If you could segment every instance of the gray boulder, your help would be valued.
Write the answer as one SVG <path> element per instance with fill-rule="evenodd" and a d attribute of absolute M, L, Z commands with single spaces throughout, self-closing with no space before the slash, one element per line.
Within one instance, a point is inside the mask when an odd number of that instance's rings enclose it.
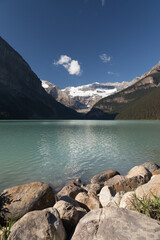
<path fill-rule="evenodd" d="M 95 194 L 83 192 L 82 192 L 78 194 L 75 199 L 78 201 L 81 207 L 86 209 L 87 211 L 101 207 L 101 205 L 98 198 Z"/>
<path fill-rule="evenodd" d="M 61 240 L 65 240 L 66 238 L 66 234 L 61 220 L 59 214 L 57 210 L 53 208 L 49 208 L 41 211 L 36 211 L 30 212 L 28 213 L 15 223 L 11 229 L 11 232 L 9 236 L 8 240 L 45 240 L 43 239 L 50 240 L 54 240 L 52 239 Z"/>
<path fill-rule="evenodd" d="M 126 192 L 135 190 L 137 187 L 146 183 L 146 178 L 140 175 L 131 177 L 129 178 L 123 176 L 117 175 L 112 178 L 106 181 L 104 185 L 110 187 L 114 188 L 116 192 L 124 191 Z"/>
<path fill-rule="evenodd" d="M 106 181 L 105 181 L 104 185 L 109 187 L 113 187 L 117 185 L 117 183 L 119 187 L 121 184 L 122 183 L 127 179 L 125 177 L 120 175 L 117 175 L 115 176 L 110 179 Z M 116 190 L 117 192 L 117 189 Z"/>
<path fill-rule="evenodd" d="M 33 182 L 26 184 L 17 186 L 4 190 L 0 196 L 0 217 L 1 221 L 6 221 L 6 220 L 11 218 L 11 216 L 13 220 L 17 220 L 23 216 L 27 213 L 34 210 L 41 210 L 53 206 L 55 202 L 55 197 L 53 189 L 47 184 L 45 184 L 41 182 Z"/>
<path fill-rule="evenodd" d="M 62 200 L 61 200 L 57 202 L 56 203 L 54 206 L 55 209 L 57 209 L 60 215 L 60 217 L 67 233 L 67 235 L 71 235 L 70 234 L 75 227 L 79 219 L 79 214 L 75 207 L 69 203 Z"/>
<path fill-rule="evenodd" d="M 135 192 L 137 197 L 140 199 L 143 199 L 143 197 L 147 196 L 151 198 L 153 198 L 153 194 L 159 197 L 160 197 L 160 175 L 157 175 L 153 176 L 151 180 L 147 183 L 143 185 L 138 187 Z"/>
<path fill-rule="evenodd" d="M 93 184 L 104 184 L 104 182 L 113 177 L 116 175 L 120 175 L 120 173 L 114 170 L 109 170 L 102 172 L 99 174 L 98 174 L 91 178 L 90 182 Z"/>
<path fill-rule="evenodd" d="M 126 176 L 126 178 L 131 178 L 140 176 L 144 179 L 144 183 L 148 182 L 150 179 L 152 175 L 150 171 L 146 168 L 143 166 L 136 166 L 134 167 L 130 170 Z"/>
<path fill-rule="evenodd" d="M 134 198 L 135 192 L 133 191 L 129 192 L 128 192 L 124 194 L 120 202 L 120 206 L 118 207 L 123 208 L 130 210 L 136 210 L 135 207 L 135 196 Z"/>
<path fill-rule="evenodd" d="M 83 217 L 85 217 L 83 216 L 87 214 L 87 210 L 85 209 L 80 207 L 76 207 L 76 209 L 78 212 L 79 216 L 79 220 L 78 221 Z"/>
<path fill-rule="evenodd" d="M 77 184 L 73 182 L 74 183 L 71 183 L 63 187 L 57 194 L 58 201 L 59 200 L 64 196 L 68 196 L 73 199 L 75 199 L 76 195 L 80 192 L 86 191 L 82 188 L 82 187 Z"/>
<path fill-rule="evenodd" d="M 106 207 L 111 201 L 116 194 L 116 192 L 112 187 L 104 186 L 101 190 L 99 196 L 99 200 L 102 206 L 102 207 Z"/>
<path fill-rule="evenodd" d="M 160 168 L 160 166 L 157 165 L 157 164 L 150 162 L 146 162 L 141 165 L 143 166 L 147 169 L 152 173 L 156 170 Z"/>
<path fill-rule="evenodd" d="M 75 209 L 78 211 L 79 217 L 80 220 L 87 212 L 84 208 L 80 207 L 79 203 L 74 199 L 73 199 L 68 196 L 62 196 L 60 200 L 62 200 L 66 202 L 71 204 L 71 205 L 75 207 Z"/>
<path fill-rule="evenodd" d="M 96 183 L 94 184 L 89 184 L 85 186 L 85 188 L 87 191 L 88 192 L 96 194 L 98 194 L 102 188 L 104 184 L 100 184 Z"/>
<path fill-rule="evenodd" d="M 77 226 L 74 234 L 71 240 L 129 240 L 152 240 L 150 239 L 159 240 L 160 238 L 160 226 L 159 222 L 148 217 L 142 214 L 124 209 L 120 208 L 108 207 L 106 208 L 93 210 L 86 214 L 80 221 Z"/>
<path fill-rule="evenodd" d="M 117 192 L 116 194 L 112 199 L 110 203 L 113 205 L 111 206 L 119 207 L 120 205 L 120 203 L 125 193 L 124 191 L 119 191 L 121 192 Z"/>
<path fill-rule="evenodd" d="M 72 198 L 71 198 L 68 196 L 63 196 L 59 199 L 69 203 L 75 207 L 79 207 L 80 206 L 76 200 Z"/>

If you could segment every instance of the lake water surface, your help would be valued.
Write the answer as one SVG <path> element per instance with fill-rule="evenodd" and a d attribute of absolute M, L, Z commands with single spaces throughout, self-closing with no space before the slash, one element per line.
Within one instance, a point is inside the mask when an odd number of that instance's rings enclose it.
<path fill-rule="evenodd" d="M 88 181 L 94 175 L 102 171 L 109 169 L 113 169 L 117 170 L 122 174 L 126 174 L 131 167 L 135 166 L 147 161 L 151 161 L 160 165 L 160 121 L 106 121 L 72 120 L 57 120 L 53 121 L 0 121 L 0 191 L 6 188 L 16 185 L 34 181 L 41 181 L 52 184 L 56 190 L 75 178 L 81 178 L 82 181 Z"/>

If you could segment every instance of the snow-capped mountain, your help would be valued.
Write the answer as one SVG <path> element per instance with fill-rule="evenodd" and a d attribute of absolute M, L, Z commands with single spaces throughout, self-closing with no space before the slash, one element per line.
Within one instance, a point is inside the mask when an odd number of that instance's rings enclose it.
<path fill-rule="evenodd" d="M 74 109 L 79 112 L 88 112 L 96 102 L 103 98 L 122 90 L 123 89 L 131 85 L 136 81 L 139 79 L 137 78 L 130 82 L 126 82 L 118 83 L 120 82 L 112 83 L 100 83 L 96 82 L 91 84 L 79 86 L 77 87 L 68 87 L 64 89 L 60 89 L 55 85 L 47 81 L 42 80 L 42 85 L 46 91 L 50 94 L 58 101 L 69 107 Z"/>
<path fill-rule="evenodd" d="M 73 97 L 94 97 L 92 98 L 100 97 L 104 97 L 116 92 L 118 91 L 114 85 L 111 86 L 107 84 L 107 85 L 96 82 L 97 83 L 75 87 L 68 87 L 64 89 L 61 90 L 64 91 L 69 95 Z"/>

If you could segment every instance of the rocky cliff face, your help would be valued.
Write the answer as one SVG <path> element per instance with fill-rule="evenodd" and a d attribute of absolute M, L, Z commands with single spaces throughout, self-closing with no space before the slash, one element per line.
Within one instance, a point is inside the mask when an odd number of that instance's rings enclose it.
<path fill-rule="evenodd" d="M 98 83 L 98 82 L 86 85 L 84 85 L 76 87 L 68 87 L 62 90 L 60 89 L 55 85 L 47 81 L 42 81 L 42 85 L 47 92 L 51 95 L 59 102 L 79 112 L 81 112 L 85 113 L 89 111 L 93 106 L 93 105 L 101 99 L 124 89 L 136 82 L 139 79 L 135 78 L 132 82 L 127 82 L 117 83 L 119 82 L 113 83 Z"/>
<path fill-rule="evenodd" d="M 160 81 L 160 62 L 155 66 L 148 72 L 142 75 L 137 82 L 125 89 L 111 96 L 105 98 L 96 103 L 90 112 L 87 117 L 90 118 L 103 118 L 107 119 L 108 117 L 112 119 L 155 119 L 159 119 L 160 117 L 159 111 L 160 107 L 159 99 Z"/>
<path fill-rule="evenodd" d="M 69 95 L 64 91 L 63 92 L 60 88 L 53 84 L 47 81 L 42 80 L 42 86 L 48 94 L 49 94 L 57 101 L 65 105 L 66 106 L 71 108 L 77 110 L 76 107 L 76 101 Z"/>
<path fill-rule="evenodd" d="M 0 38 L 0 119 L 44 119 L 67 118 L 76 118 L 78 117 L 76 112 L 66 107 L 61 104 L 56 102 L 50 95 L 48 95 L 41 85 L 41 81 L 31 69 L 29 66 L 23 59 L 7 42 Z"/>

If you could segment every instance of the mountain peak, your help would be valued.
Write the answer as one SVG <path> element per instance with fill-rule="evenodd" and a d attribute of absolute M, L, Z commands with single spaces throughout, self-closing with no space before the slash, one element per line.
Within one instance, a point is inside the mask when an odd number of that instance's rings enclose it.
<path fill-rule="evenodd" d="M 30 67 L 20 55 L 20 54 L 13 49 L 7 42 L 0 37 L 0 119 L 57 119 L 77 118 L 80 116 L 76 112 L 59 103 L 48 94 L 46 92 L 42 86 L 40 79 L 37 76 L 31 69 Z M 47 87 L 47 85 L 44 86 Z"/>
<path fill-rule="evenodd" d="M 140 79 L 139 78 L 133 79 L 133 84 L 126 88 L 120 92 L 116 93 L 113 95 L 102 99 L 94 105 L 90 112 L 88 113 L 87 118 L 96 119 L 94 118 L 105 119 L 160 119 L 160 105 L 159 107 L 160 99 L 160 62 L 151 69 L 151 70 L 146 73 L 142 75 Z M 135 80 L 135 84 L 134 81 Z"/>
<path fill-rule="evenodd" d="M 158 64 L 155 65 L 152 69 L 152 70 L 156 70 L 159 71 L 160 69 L 160 62 L 159 60 Z"/>
<path fill-rule="evenodd" d="M 65 87 L 67 88 L 61 90 L 55 85 L 46 81 L 42 81 L 42 85 L 47 92 L 51 95 L 58 101 L 69 107 L 70 107 L 79 112 L 83 112 L 84 113 L 89 111 L 96 102 L 103 98 L 113 94 L 120 91 L 134 83 L 130 82 L 124 82 L 120 83 L 118 82 L 110 83 L 112 82 L 106 83 L 102 83 L 96 82 L 89 84 L 85 85 L 81 85 L 77 87 L 71 86 L 73 87 Z"/>
<path fill-rule="evenodd" d="M 143 74 L 140 79 L 144 78 L 150 75 L 155 74 L 159 72 L 160 72 L 160 60 L 157 65 L 156 63 L 155 67 L 154 65 L 151 70 Z"/>

